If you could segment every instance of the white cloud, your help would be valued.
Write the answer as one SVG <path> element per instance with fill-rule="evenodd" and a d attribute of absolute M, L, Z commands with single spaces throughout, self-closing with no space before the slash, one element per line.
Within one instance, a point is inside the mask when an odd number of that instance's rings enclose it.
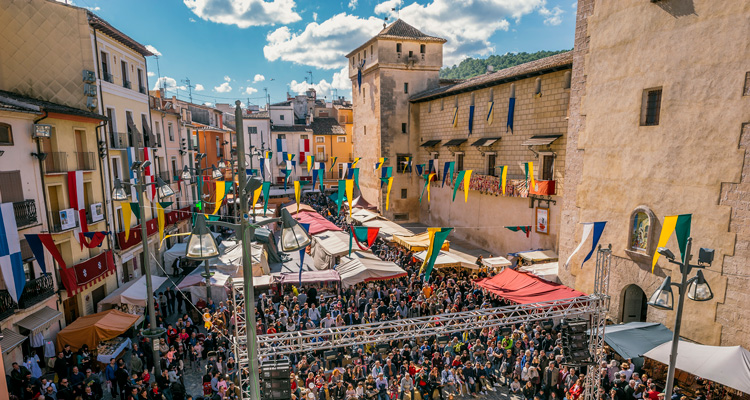
<path fill-rule="evenodd" d="M 101 8 L 97 6 L 95 7 L 84 7 L 87 9 L 93 12 L 94 11 L 100 11 L 101 9 Z"/>
<path fill-rule="evenodd" d="M 155 55 L 160 57 L 161 55 L 162 57 L 162 53 L 160 53 L 154 46 L 150 45 L 145 45 L 146 49 Z"/>
<path fill-rule="evenodd" d="M 225 82 L 230 82 L 231 80 L 231 78 L 227 75 L 225 75 L 223 79 L 224 79 Z"/>
<path fill-rule="evenodd" d="M 316 21 L 317 21 L 318 17 L 318 16 L 317 12 L 313 12 L 312 15 L 313 20 Z"/>
<path fill-rule="evenodd" d="M 352 83 L 348 75 L 348 67 L 344 67 L 340 71 L 333 74 L 332 83 L 332 87 L 339 90 L 344 91 L 348 94 L 351 99 L 351 95 Z M 340 95 L 344 95 L 344 93 L 337 93 Z"/>
<path fill-rule="evenodd" d="M 356 9 L 358 4 L 358 0 L 350 0 L 348 6 L 350 9 L 354 10 Z"/>
<path fill-rule="evenodd" d="M 183 0 L 184 4 L 197 16 L 204 20 L 230 25 L 236 25 L 241 28 L 256 26 L 293 23 L 301 20 L 300 16 L 294 9 L 296 5 L 294 0 L 273 0 L 269 1 L 259 0 Z"/>
<path fill-rule="evenodd" d="M 258 90 L 254 88 L 250 87 L 247 87 L 244 92 L 245 94 L 250 95 L 251 95 L 258 92 Z"/>
<path fill-rule="evenodd" d="M 260 74 L 256 74 L 253 79 L 253 83 L 257 83 L 260 82 L 265 81 L 265 76 Z"/>
<path fill-rule="evenodd" d="M 578 2 L 576 1 L 571 4 L 571 8 L 576 9 L 578 4 Z"/>
<path fill-rule="evenodd" d="M 299 82 L 293 79 L 289 84 L 290 91 L 299 94 L 303 94 L 311 87 L 315 89 L 318 98 L 327 97 L 329 100 L 333 98 L 334 89 L 337 90 L 337 95 L 351 98 L 351 81 L 348 77 L 348 67 L 344 67 L 339 72 L 335 72 L 330 83 L 328 80 L 324 79 L 312 85 L 305 81 Z"/>
<path fill-rule="evenodd" d="M 193 23 L 198 22 L 193 18 L 189 18 L 189 22 Z"/>
<path fill-rule="evenodd" d="M 179 89 L 177 90 L 187 90 L 187 86 L 177 86 L 177 82 L 174 78 L 168 77 L 160 77 L 155 83 L 152 90 L 157 90 L 163 86 L 169 90 Z"/>
<path fill-rule="evenodd" d="M 375 17 L 364 19 L 344 13 L 340 13 L 321 23 L 313 22 L 307 25 L 304 30 L 298 33 L 292 33 L 288 27 L 284 26 L 270 32 L 267 36 L 267 44 L 263 49 L 265 57 L 270 61 L 280 60 L 327 69 L 341 68 L 347 64 L 344 55 L 369 39 L 382 29 L 382 20 Z"/>
<path fill-rule="evenodd" d="M 205 89 L 203 85 L 201 84 L 196 84 L 194 89 L 196 90 L 194 91 L 204 91 Z"/>
<path fill-rule="evenodd" d="M 226 93 L 231 92 L 232 89 L 228 82 L 225 82 L 220 85 L 216 87 L 214 87 L 214 90 L 219 93 Z"/>
<path fill-rule="evenodd" d="M 545 7 L 541 7 L 539 10 L 539 14 L 545 17 L 544 24 L 554 26 L 561 24 L 562 20 L 562 15 L 564 12 L 560 7 L 556 6 L 551 10 L 550 10 Z"/>
<path fill-rule="evenodd" d="M 154 72 L 150 71 L 147 74 L 148 77 L 154 77 L 156 74 Z"/>
<path fill-rule="evenodd" d="M 544 7 L 546 0 L 490 0 L 474 1 L 434 0 L 424 5 L 415 2 L 401 9 L 402 0 L 385 0 L 375 6 L 375 13 L 395 17 L 393 8 L 399 8 L 399 16 L 408 23 L 428 34 L 441 37 L 449 40 L 444 46 L 444 65 L 454 65 L 469 56 L 485 56 L 493 53 L 495 49 L 490 39 L 496 32 L 510 30 L 511 21 L 518 23 L 521 18 Z M 363 18 L 341 12 L 322 22 L 311 22 L 302 31 L 292 32 L 286 25 L 268 33 L 264 54 L 269 61 L 282 60 L 324 69 L 338 69 L 347 64 L 343 56 L 375 35 L 382 29 L 382 19 L 374 17 Z M 557 23 L 554 12 L 547 24 Z"/>
<path fill-rule="evenodd" d="M 213 107 L 213 103 L 211 102 L 204 102 L 203 105 L 211 107 Z"/>

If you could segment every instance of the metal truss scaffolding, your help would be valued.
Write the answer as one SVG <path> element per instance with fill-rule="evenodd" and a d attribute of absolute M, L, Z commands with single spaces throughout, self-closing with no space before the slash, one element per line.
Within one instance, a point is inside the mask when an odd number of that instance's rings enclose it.
<path fill-rule="evenodd" d="M 599 364 L 603 357 L 603 335 L 609 298 L 606 294 L 608 289 L 610 255 L 611 251 L 600 247 L 597 253 L 595 293 L 591 295 L 559 300 L 482 309 L 477 310 L 357 325 L 257 335 L 258 358 L 341 348 L 420 338 L 437 337 L 478 329 L 493 327 L 512 327 L 520 324 L 537 323 L 564 318 L 581 318 L 590 320 L 592 333 L 589 347 L 593 363 Z M 236 322 L 234 346 L 240 372 L 248 370 L 248 361 L 245 330 L 246 322 L 242 311 L 244 307 L 242 282 L 233 283 L 233 293 Z M 586 379 L 586 400 L 594 400 L 599 386 L 598 367 L 588 368 Z M 248 383 L 246 374 L 240 373 L 240 384 L 244 399 L 250 399 L 245 392 Z"/>

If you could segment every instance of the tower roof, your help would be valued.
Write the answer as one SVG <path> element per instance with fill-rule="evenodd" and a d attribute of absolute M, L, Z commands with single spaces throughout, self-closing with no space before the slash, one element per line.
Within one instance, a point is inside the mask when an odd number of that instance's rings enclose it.
<path fill-rule="evenodd" d="M 446 42 L 446 39 L 428 35 L 424 33 L 400 19 L 397 20 L 385 28 L 375 36 L 378 38 L 395 39 L 410 39 L 430 41 Z"/>

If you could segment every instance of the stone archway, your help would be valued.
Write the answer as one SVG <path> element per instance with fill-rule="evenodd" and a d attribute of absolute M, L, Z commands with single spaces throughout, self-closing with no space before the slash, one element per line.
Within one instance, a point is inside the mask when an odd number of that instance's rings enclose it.
<path fill-rule="evenodd" d="M 635 322 L 645 322 L 647 317 L 647 298 L 644 291 L 637 284 L 630 284 L 623 291 L 621 306 L 621 314 L 620 319 L 622 323 Z"/>

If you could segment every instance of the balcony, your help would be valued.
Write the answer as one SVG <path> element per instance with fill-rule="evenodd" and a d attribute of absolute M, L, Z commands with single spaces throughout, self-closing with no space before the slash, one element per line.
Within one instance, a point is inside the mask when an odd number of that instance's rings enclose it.
<path fill-rule="evenodd" d="M 112 75 L 106 71 L 102 73 L 103 77 L 103 81 L 104 80 L 110 83 L 113 83 L 113 75 Z"/>
<path fill-rule="evenodd" d="M 146 87 L 142 86 L 139 86 L 139 92 L 143 94 L 147 94 L 147 90 Z"/>
<path fill-rule="evenodd" d="M 74 214 L 74 213 L 68 215 L 66 220 L 61 220 L 60 211 L 52 211 L 48 213 L 48 217 L 49 233 L 59 233 L 67 231 L 78 227 L 78 221 Z"/>
<path fill-rule="evenodd" d="M 45 173 L 63 173 L 69 171 L 67 163 L 67 153 L 63 152 L 51 152 L 47 153 L 47 157 L 44 161 L 45 169 Z"/>
<path fill-rule="evenodd" d="M 96 160 L 95 156 L 93 152 L 76 152 L 75 155 L 77 162 L 77 170 L 96 170 Z"/>
<path fill-rule="evenodd" d="M 130 147 L 129 142 L 129 137 L 128 133 L 122 132 L 110 132 L 110 147 L 114 149 L 126 149 Z"/>
<path fill-rule="evenodd" d="M 172 182 L 173 177 L 171 173 L 168 171 L 162 171 L 157 174 L 158 177 L 162 179 L 165 183 L 169 183 Z"/>
<path fill-rule="evenodd" d="M 14 202 L 13 205 L 15 216 L 17 226 L 19 229 L 27 226 L 33 225 L 38 223 L 37 212 L 36 207 L 35 200 L 26 200 L 18 202 Z"/>
<path fill-rule="evenodd" d="M 55 293 L 52 275 L 48 273 L 40 277 L 27 282 L 18 303 L 18 308 L 25 309 L 47 299 Z"/>
<path fill-rule="evenodd" d="M 0 290 L 0 320 L 3 320 L 14 314 L 17 305 L 7 290 Z"/>
<path fill-rule="evenodd" d="M 123 80 L 122 86 L 125 88 L 130 89 L 131 87 L 131 82 L 126 80 Z"/>

